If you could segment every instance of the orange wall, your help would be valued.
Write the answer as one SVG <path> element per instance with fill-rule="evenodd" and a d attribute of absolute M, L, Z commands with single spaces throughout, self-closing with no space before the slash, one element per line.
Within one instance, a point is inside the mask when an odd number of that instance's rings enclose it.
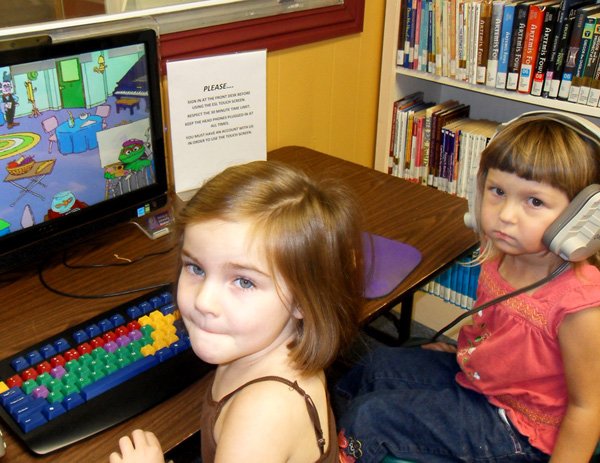
<path fill-rule="evenodd" d="M 363 33 L 269 53 L 267 61 L 267 146 L 269 150 L 289 145 L 301 145 L 367 166 L 372 167 L 374 156 L 380 65 L 385 0 L 366 0 Z"/>

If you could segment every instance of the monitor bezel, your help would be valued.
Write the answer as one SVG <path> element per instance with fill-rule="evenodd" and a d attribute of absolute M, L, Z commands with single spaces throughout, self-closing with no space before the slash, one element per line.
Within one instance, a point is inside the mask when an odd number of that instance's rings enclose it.
<path fill-rule="evenodd" d="M 98 232 L 119 223 L 138 217 L 140 208 L 144 208 L 146 212 L 162 208 L 167 202 L 169 189 L 160 80 L 160 63 L 157 33 L 152 29 L 142 29 L 125 31 L 57 42 L 45 43 L 32 47 L 0 49 L 0 65 L 7 66 L 30 62 L 72 56 L 84 53 L 139 44 L 144 46 L 146 62 L 150 111 L 150 124 L 152 135 L 153 158 L 155 169 L 155 180 L 153 184 L 95 204 L 71 214 L 33 225 L 0 237 L 0 273 L 43 261 L 69 244 L 92 232 Z"/>

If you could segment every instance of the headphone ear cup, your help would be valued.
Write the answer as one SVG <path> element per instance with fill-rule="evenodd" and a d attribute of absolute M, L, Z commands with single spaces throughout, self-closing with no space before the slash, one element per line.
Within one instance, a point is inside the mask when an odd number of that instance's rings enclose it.
<path fill-rule="evenodd" d="M 570 203 L 566 210 L 549 226 L 542 238 L 543 244 L 552 252 L 564 259 L 573 262 L 581 261 L 590 257 L 600 250 L 600 185 L 592 184 L 583 189 Z"/>

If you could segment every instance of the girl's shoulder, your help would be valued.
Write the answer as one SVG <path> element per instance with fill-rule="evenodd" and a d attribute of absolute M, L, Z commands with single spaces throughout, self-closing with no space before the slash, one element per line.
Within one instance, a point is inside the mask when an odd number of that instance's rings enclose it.
<path fill-rule="evenodd" d="M 307 407 L 307 402 L 314 402 L 319 426 L 326 430 L 328 424 L 327 401 L 325 388 L 319 391 L 310 386 L 312 394 L 308 394 L 298 383 L 277 377 L 263 377 L 245 384 L 231 395 L 224 398 L 225 403 L 214 429 L 220 451 L 222 443 L 235 441 L 241 448 L 252 449 L 263 457 L 263 461 L 274 461 L 283 460 L 281 456 L 302 448 L 311 458 L 318 455 L 318 448 L 316 442 L 312 414 Z"/>

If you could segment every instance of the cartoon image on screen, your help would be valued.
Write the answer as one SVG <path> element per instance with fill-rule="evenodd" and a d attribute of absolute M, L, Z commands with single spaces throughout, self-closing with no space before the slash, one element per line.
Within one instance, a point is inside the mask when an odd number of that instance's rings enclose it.
<path fill-rule="evenodd" d="M 0 236 L 59 217 L 152 184 L 155 180 L 146 62 L 143 45 L 136 44 L 53 59 L 0 67 L 1 90 L 0 117 Z"/>

